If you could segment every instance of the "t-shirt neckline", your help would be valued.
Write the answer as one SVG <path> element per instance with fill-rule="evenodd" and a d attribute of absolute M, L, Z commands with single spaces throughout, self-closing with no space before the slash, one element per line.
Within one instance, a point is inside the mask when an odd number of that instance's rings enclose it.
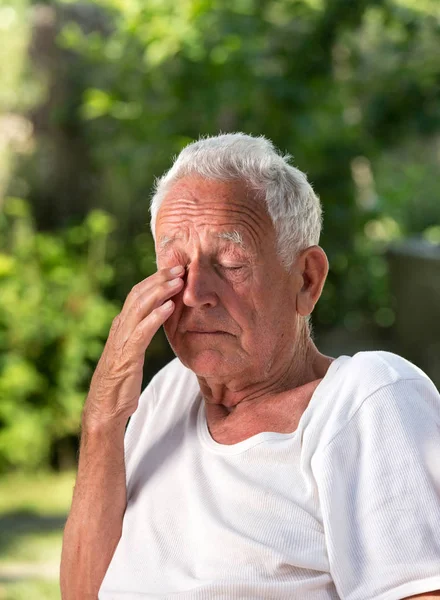
<path fill-rule="evenodd" d="M 209 431 L 206 418 L 205 405 L 201 392 L 198 393 L 197 400 L 199 403 L 197 414 L 197 430 L 199 439 L 204 447 L 219 454 L 228 455 L 239 454 L 257 445 L 269 440 L 288 440 L 296 437 L 302 421 L 321 395 L 325 386 L 344 361 L 350 357 L 346 355 L 342 355 L 332 361 L 324 377 L 315 389 L 307 406 L 303 414 L 300 419 L 296 430 L 290 433 L 270 432 L 261 432 L 237 443 L 228 445 L 219 443 L 213 439 Z"/>

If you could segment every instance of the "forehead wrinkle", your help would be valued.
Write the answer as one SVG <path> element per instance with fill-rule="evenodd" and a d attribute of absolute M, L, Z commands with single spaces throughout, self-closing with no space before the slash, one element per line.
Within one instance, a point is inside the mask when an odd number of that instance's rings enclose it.
<path fill-rule="evenodd" d="M 197 216 L 201 210 L 204 217 L 211 216 L 225 216 L 230 217 L 231 212 L 235 215 L 245 217 L 244 220 L 248 220 L 252 222 L 255 228 L 260 230 L 264 234 L 265 226 L 264 219 L 253 207 L 250 203 L 246 203 L 246 210 L 242 202 L 238 203 L 228 199 L 228 206 L 220 206 L 216 205 L 200 206 L 200 203 L 193 200 L 189 200 L 184 198 L 178 198 L 176 199 L 169 199 L 161 204 L 162 219 L 166 214 L 165 218 L 170 219 L 175 215 L 179 223 L 182 221 L 181 213 L 187 211 L 190 216 Z M 271 225 L 273 223 L 266 212 L 265 216 L 269 221 Z M 175 202 L 184 203 L 184 208 L 181 204 L 176 206 Z M 264 209 L 263 203 L 260 208 Z"/>
<path fill-rule="evenodd" d="M 238 223 L 235 221 L 231 221 L 228 219 L 219 226 L 226 227 L 231 227 L 231 231 L 236 229 L 237 227 L 245 229 L 247 234 L 257 248 L 262 242 L 265 236 L 263 227 L 259 226 L 256 228 L 251 220 L 242 220 Z M 165 218 L 164 220 L 167 225 L 172 227 L 177 225 L 180 229 L 183 226 L 195 226 L 195 222 L 190 219 L 181 217 L 182 215 L 176 216 L 176 218 Z M 198 227 L 208 226 L 212 225 L 212 221 L 205 221 L 205 218 L 210 215 L 203 214 L 203 222 L 198 224 Z M 168 244 L 166 239 L 163 243 L 165 248 Z M 167 236 L 175 239 L 179 239 L 176 235 L 174 236 Z M 230 218 L 230 212 L 226 216 Z M 165 236 L 160 236 L 160 240 Z"/>
<path fill-rule="evenodd" d="M 229 242 L 232 246 L 236 248 L 238 247 L 249 255 L 255 254 L 255 251 L 258 246 L 258 242 L 255 241 L 252 235 L 248 236 L 252 241 L 251 245 L 247 244 L 244 239 L 243 234 L 236 229 L 219 232 L 210 232 L 208 236 Z M 158 251 L 162 251 L 164 252 L 171 248 L 176 242 L 185 239 L 187 236 L 177 233 L 173 235 L 164 234 L 159 237 L 158 244 Z M 255 248 L 251 248 L 251 246 L 255 246 Z"/>

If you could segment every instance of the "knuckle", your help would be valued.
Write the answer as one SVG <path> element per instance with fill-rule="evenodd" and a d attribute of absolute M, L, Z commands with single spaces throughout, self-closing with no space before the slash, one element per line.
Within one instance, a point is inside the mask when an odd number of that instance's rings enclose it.
<path fill-rule="evenodd" d="M 150 299 L 151 303 L 151 310 L 154 310 L 158 305 L 163 297 L 164 292 L 162 286 L 156 286 L 152 292 L 151 293 Z"/>
<path fill-rule="evenodd" d="M 133 311 L 134 311 L 136 315 L 142 315 L 144 309 L 143 307 L 143 303 L 141 302 L 140 297 L 137 297 L 137 298 L 133 305 Z"/>
<path fill-rule="evenodd" d="M 172 280 L 164 280 L 161 287 L 161 293 L 165 293 L 168 294 L 174 288 L 170 285 L 170 281 Z"/>
<path fill-rule="evenodd" d="M 136 283 L 132 288 L 129 295 L 134 298 L 138 298 L 140 294 L 140 283 Z"/>
<path fill-rule="evenodd" d="M 141 328 L 138 327 L 134 329 L 132 333 L 131 340 L 133 342 L 138 342 L 142 340 L 144 336 L 144 333 Z"/>
<path fill-rule="evenodd" d="M 121 314 L 119 313 L 113 318 L 111 326 L 111 330 L 113 330 L 117 329 L 120 323 L 121 319 Z"/>

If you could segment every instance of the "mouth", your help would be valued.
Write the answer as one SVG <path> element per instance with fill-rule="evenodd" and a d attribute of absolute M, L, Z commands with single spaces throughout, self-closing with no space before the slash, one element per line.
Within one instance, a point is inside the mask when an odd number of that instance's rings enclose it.
<path fill-rule="evenodd" d="M 186 332 L 190 334 L 205 335 L 221 335 L 219 334 L 225 335 L 229 335 L 225 332 L 221 331 L 192 331 L 190 330 Z"/>

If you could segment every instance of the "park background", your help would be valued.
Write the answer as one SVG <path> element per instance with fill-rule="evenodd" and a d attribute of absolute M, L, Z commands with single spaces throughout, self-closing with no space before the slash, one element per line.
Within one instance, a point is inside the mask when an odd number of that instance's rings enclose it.
<path fill-rule="evenodd" d="M 52 600 L 60 597 L 57 582 L 62 532 L 71 498 L 74 481 L 81 410 L 112 320 L 133 285 L 155 271 L 153 242 L 149 229 L 149 202 L 154 179 L 170 166 L 173 156 L 198 136 L 237 131 L 267 136 L 306 173 L 324 205 L 324 228 L 321 243 L 329 258 L 331 272 L 312 319 L 317 347 L 334 356 L 367 348 L 396 351 L 424 368 L 439 386 L 440 324 L 440 2 L 433 0 L 97 0 L 93 2 L 0 0 L 0 600 Z M 161 330 L 146 353 L 144 385 L 173 355 Z"/>

